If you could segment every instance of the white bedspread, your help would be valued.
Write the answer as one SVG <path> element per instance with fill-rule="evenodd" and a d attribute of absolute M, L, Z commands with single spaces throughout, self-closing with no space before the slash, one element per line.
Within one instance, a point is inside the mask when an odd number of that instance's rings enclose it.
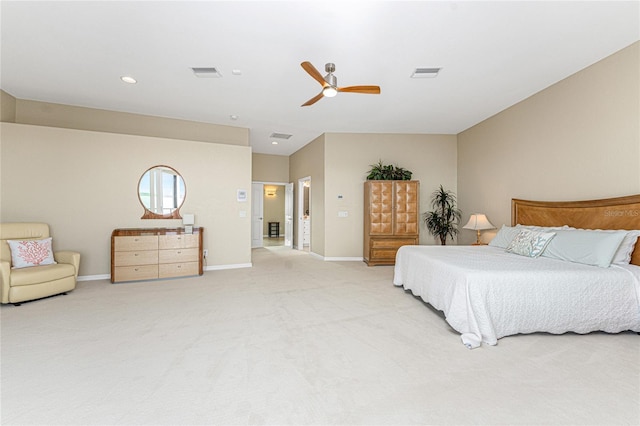
<path fill-rule="evenodd" d="M 541 257 L 535 259 L 508 253 L 504 249 L 488 246 L 402 246 L 397 253 L 394 277 L 394 285 L 403 287 L 444 313 L 447 321 L 461 336 L 464 344 L 471 348 L 479 346 L 481 341 L 494 346 L 501 337 L 520 333 L 545 332 L 557 334 L 568 332 L 585 333 L 598 330 L 614 333 L 629 330 L 640 331 L 640 267 L 631 265 L 615 266 L 603 268 Z"/>

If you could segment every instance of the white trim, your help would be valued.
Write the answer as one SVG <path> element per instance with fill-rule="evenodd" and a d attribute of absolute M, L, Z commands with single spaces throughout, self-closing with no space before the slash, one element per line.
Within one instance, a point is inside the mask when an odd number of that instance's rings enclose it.
<path fill-rule="evenodd" d="M 77 279 L 78 282 L 83 281 L 90 281 L 108 279 L 110 280 L 111 276 L 110 274 L 102 274 L 100 275 L 96 275 L 78 276 Z"/>
<path fill-rule="evenodd" d="M 250 268 L 252 267 L 252 263 L 245 263 L 241 264 L 236 264 L 218 265 L 208 266 L 204 268 L 205 271 L 222 270 L 231 269 L 246 268 Z"/>
<path fill-rule="evenodd" d="M 363 261 L 363 258 L 361 257 L 324 257 L 324 260 L 327 261 Z"/>

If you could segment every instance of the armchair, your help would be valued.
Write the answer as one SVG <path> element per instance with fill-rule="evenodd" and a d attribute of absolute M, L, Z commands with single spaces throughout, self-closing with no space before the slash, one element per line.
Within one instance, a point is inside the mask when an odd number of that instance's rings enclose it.
<path fill-rule="evenodd" d="M 57 263 L 53 264 L 20 268 L 12 268 L 12 260 L 10 248 L 7 240 L 40 240 L 50 236 L 48 223 L 0 223 L 0 303 L 4 304 L 11 303 L 17 306 L 22 302 L 68 292 L 75 288 L 78 274 L 80 259 L 80 253 L 69 251 L 62 251 L 54 252 L 54 258 Z"/>

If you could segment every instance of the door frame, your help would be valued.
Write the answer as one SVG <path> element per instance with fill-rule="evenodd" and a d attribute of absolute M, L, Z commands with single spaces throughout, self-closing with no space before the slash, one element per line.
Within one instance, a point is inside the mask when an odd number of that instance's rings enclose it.
<path fill-rule="evenodd" d="M 293 211 L 293 196 L 289 200 L 285 196 L 285 218 L 284 222 L 285 240 L 285 246 L 291 248 L 292 242 L 292 237 L 288 245 L 286 235 L 293 235 L 293 231 L 292 227 L 293 225 L 292 221 L 287 221 L 287 207 L 286 203 L 288 200 L 291 204 L 290 211 Z M 252 185 L 255 184 L 261 184 L 264 189 L 264 185 L 269 185 L 284 186 L 286 191 L 287 186 L 291 183 L 287 182 L 263 181 L 252 181 Z M 260 216 L 264 218 L 264 207 Z M 262 198 L 264 201 L 264 190 L 262 193 Z M 251 248 L 257 248 L 256 246 Z M 262 244 L 259 246 L 262 247 Z"/>

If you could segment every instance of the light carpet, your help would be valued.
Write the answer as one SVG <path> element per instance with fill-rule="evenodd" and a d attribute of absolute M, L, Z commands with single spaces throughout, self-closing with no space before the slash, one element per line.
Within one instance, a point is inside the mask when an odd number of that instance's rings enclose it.
<path fill-rule="evenodd" d="M 1 419 L 3 425 L 28 424 L 138 425 L 261 424 L 298 425 L 456 424 L 503 425 L 529 424 L 600 425 L 640 425 L 640 337 L 634 333 L 575 335 L 528 334 L 502 338 L 497 345 L 468 350 L 440 315 L 413 295 L 392 285 L 393 267 L 368 267 L 360 262 L 325 262 L 309 254 L 280 247 L 253 249 L 253 268 L 205 272 L 203 277 L 112 285 L 107 281 L 82 282 L 70 294 L 1 309 Z"/>

